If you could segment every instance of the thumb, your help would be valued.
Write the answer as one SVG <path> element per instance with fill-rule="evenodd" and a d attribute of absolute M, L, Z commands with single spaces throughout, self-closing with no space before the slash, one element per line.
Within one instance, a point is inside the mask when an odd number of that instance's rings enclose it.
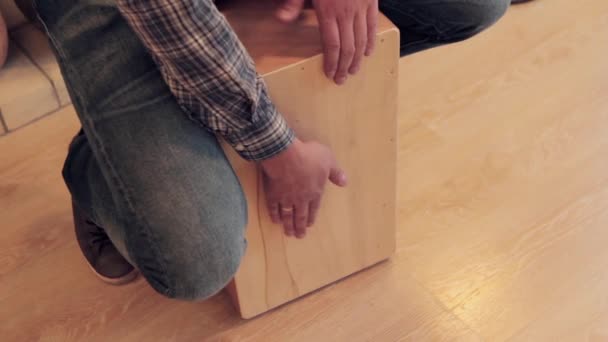
<path fill-rule="evenodd" d="M 285 0 L 282 6 L 277 10 L 276 14 L 278 18 L 282 21 L 287 22 L 292 22 L 298 18 L 303 8 L 305 0 Z"/>
<path fill-rule="evenodd" d="M 329 180 L 334 184 L 341 187 L 345 187 L 347 184 L 347 177 L 344 171 L 339 167 L 338 166 L 336 161 L 334 160 L 333 166 L 331 167 L 329 176 Z"/>

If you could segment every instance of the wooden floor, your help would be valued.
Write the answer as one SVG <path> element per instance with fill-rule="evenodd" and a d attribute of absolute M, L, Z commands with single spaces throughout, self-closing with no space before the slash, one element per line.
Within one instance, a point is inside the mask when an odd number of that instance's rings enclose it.
<path fill-rule="evenodd" d="M 59 174 L 67 143 L 79 126 L 70 107 L 0 139 L 0 339 L 4 341 L 389 341 L 481 340 L 494 341 L 608 341 L 608 62 L 608 0 L 539 0 L 511 9 L 505 19 L 489 31 L 468 42 L 415 55 L 401 61 L 399 226 L 397 253 L 391 260 L 249 322 L 238 318 L 224 293 L 202 303 L 183 303 L 165 299 L 153 292 L 142 279 L 123 287 L 106 286 L 93 277 L 79 253 L 73 236 L 68 197 Z"/>

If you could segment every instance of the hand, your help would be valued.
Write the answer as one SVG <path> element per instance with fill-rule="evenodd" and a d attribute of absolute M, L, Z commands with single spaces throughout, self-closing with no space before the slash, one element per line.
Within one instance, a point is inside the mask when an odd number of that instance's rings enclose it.
<path fill-rule="evenodd" d="M 316 142 L 302 142 L 296 139 L 288 149 L 274 157 L 261 162 L 264 175 L 264 185 L 269 213 L 273 223 L 282 223 L 286 235 L 301 238 L 305 236 L 307 228 L 313 225 L 319 208 L 325 185 L 328 179 L 334 184 L 342 187 L 346 185 L 346 176 L 343 171 L 338 168 L 335 158 L 329 148 Z"/>
<path fill-rule="evenodd" d="M 355 74 L 359 69 L 364 55 L 369 56 L 373 51 L 375 43 L 377 21 L 379 12 L 378 5 L 378 0 L 313 0 L 314 5 L 319 22 L 324 55 L 324 69 L 328 78 L 332 79 L 338 84 L 342 84 L 346 81 L 348 74 Z M 297 19 L 304 5 L 305 0 L 285 0 L 284 4 L 277 12 L 277 17 L 287 23 Z"/>

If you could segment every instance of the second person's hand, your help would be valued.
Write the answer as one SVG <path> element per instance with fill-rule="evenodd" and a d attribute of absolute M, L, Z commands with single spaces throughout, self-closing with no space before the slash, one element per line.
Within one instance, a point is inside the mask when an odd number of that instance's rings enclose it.
<path fill-rule="evenodd" d="M 319 25 L 324 55 L 324 70 L 326 75 L 338 84 L 344 84 L 349 74 L 355 74 L 359 69 L 364 55 L 369 56 L 374 48 L 379 11 L 378 6 L 378 0 L 313 0 L 314 7 L 319 21 Z M 288 22 L 295 20 L 299 15 L 306 0 L 285 0 L 284 4 L 277 12 L 278 19 Z"/>

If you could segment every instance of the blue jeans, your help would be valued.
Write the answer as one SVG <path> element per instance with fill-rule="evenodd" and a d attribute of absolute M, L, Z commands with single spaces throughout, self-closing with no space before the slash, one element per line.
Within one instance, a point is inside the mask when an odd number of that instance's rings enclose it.
<path fill-rule="evenodd" d="M 37 0 L 36 5 L 40 18 L 47 30 L 83 129 L 72 141 L 62 174 L 75 203 L 95 222 L 104 228 L 120 252 L 136 267 L 155 290 L 168 297 L 189 300 L 207 298 L 222 289 L 235 274 L 245 250 L 246 202 L 238 180 L 215 137 L 188 119 L 177 104 L 148 53 L 116 9 L 113 0 Z M 488 27 L 500 18 L 509 4 L 509 0 L 380 0 L 380 8 L 401 30 L 401 54 L 405 55 L 436 46 L 466 39 Z"/>

